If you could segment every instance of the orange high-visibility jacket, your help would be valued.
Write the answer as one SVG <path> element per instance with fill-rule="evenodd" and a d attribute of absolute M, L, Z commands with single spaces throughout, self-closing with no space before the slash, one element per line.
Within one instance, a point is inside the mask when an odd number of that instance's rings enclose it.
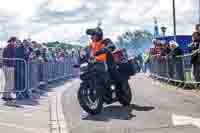
<path fill-rule="evenodd" d="M 95 53 L 105 47 L 105 43 L 104 45 L 103 40 L 101 40 L 97 42 L 92 42 L 90 45 L 91 51 L 93 56 L 94 54 L 95 56 Z M 96 56 L 96 60 L 104 62 L 107 60 L 107 55 L 106 54 L 102 54 L 98 56 Z"/>

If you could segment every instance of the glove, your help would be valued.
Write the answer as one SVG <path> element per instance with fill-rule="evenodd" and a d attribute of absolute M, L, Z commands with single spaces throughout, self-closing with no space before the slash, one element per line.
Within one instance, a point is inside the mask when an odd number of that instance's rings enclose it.
<path fill-rule="evenodd" d="M 80 57 L 83 58 L 85 58 L 83 57 L 87 55 L 86 54 L 85 50 L 81 50 L 80 53 Z"/>

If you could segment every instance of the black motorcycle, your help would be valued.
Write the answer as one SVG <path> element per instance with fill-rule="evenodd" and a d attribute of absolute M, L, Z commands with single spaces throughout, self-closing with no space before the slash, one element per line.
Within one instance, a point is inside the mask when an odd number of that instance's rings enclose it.
<path fill-rule="evenodd" d="M 131 103 L 132 97 L 131 89 L 128 82 L 130 75 L 123 71 L 125 70 L 127 65 L 128 65 L 130 69 L 130 64 L 128 64 L 128 61 L 123 63 L 118 64 L 116 63 L 114 67 L 115 67 L 116 71 L 119 72 L 122 81 L 118 82 L 116 82 L 111 74 L 110 75 L 109 69 L 107 64 L 99 61 L 95 60 L 95 58 L 90 58 L 87 60 L 85 60 L 81 63 L 80 68 L 80 78 L 82 81 L 80 85 L 80 87 L 78 91 L 78 100 L 80 104 L 81 107 L 88 113 L 94 115 L 99 113 L 102 111 L 104 103 L 109 104 L 111 104 L 115 102 L 120 102 L 123 106 L 127 106 Z M 103 52 L 104 53 L 108 50 L 104 49 Z"/>

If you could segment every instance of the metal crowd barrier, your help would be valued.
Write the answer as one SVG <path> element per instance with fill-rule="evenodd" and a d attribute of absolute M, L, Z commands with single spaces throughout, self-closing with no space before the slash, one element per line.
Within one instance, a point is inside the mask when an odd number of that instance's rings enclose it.
<path fill-rule="evenodd" d="M 71 59 L 69 58 L 65 60 L 61 62 L 62 61 L 58 62 L 53 62 L 39 63 L 40 70 L 39 68 L 40 71 L 41 69 L 40 76 L 41 76 L 40 79 L 41 82 L 49 82 L 59 79 L 67 77 L 72 75 L 73 73 L 73 67 L 71 61 Z"/>
<path fill-rule="evenodd" d="M 174 57 L 166 56 L 154 55 L 150 57 L 149 68 L 149 70 L 151 74 L 155 79 L 159 79 L 167 81 L 167 83 L 171 82 L 172 81 L 178 84 L 178 87 L 182 86 L 184 89 L 184 87 L 194 85 L 193 87 L 200 83 L 199 79 L 197 80 L 194 74 L 194 64 L 191 63 L 191 59 L 192 55 L 197 54 L 199 54 L 200 56 L 200 50 L 197 50 L 191 54 L 189 54 L 181 56 Z M 198 66 L 200 67 L 200 66 L 200 62 Z M 198 70 L 199 74 L 200 74 L 200 71 L 199 72 Z M 199 67 L 199 71 L 200 69 Z"/>
<path fill-rule="evenodd" d="M 16 94 L 21 96 L 30 95 L 30 96 L 34 95 L 34 92 L 39 93 L 40 93 L 41 90 L 37 88 L 42 84 L 46 84 L 52 81 L 70 77 L 74 74 L 72 61 L 70 57 L 69 57 L 62 61 L 54 61 L 43 63 L 39 61 L 35 60 L 31 61 L 27 61 L 22 59 L 16 59 L 1 58 L 0 60 L 3 61 L 0 68 L 0 93 L 16 93 Z"/>
<path fill-rule="evenodd" d="M 27 83 L 28 78 L 27 75 L 28 69 L 27 65 L 28 66 L 27 62 L 23 59 L 15 58 L 0 58 L 1 65 L 0 72 L 0 93 L 4 93 L 2 94 L 8 93 L 5 95 L 11 95 L 11 93 L 15 93 L 18 95 L 22 95 L 23 92 L 28 89 L 28 81 Z"/>

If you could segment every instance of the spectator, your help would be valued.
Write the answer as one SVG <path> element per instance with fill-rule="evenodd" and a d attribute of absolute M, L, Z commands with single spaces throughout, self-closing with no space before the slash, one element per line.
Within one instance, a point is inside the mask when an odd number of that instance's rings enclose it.
<path fill-rule="evenodd" d="M 142 71 L 143 68 L 143 65 L 144 61 L 142 57 L 142 56 L 141 52 L 136 58 L 139 62 L 139 65 Z"/>
<path fill-rule="evenodd" d="M 43 48 L 42 53 L 42 55 L 41 55 L 43 59 L 44 62 L 48 62 L 47 52 L 47 48 Z"/>
<path fill-rule="evenodd" d="M 160 55 L 162 56 L 166 56 L 167 55 L 166 48 L 165 44 L 162 44 L 160 48 Z"/>
<path fill-rule="evenodd" d="M 53 50 L 52 48 L 48 48 L 47 53 L 47 57 L 48 61 L 54 61 L 54 57 Z"/>
<path fill-rule="evenodd" d="M 33 51 L 33 48 L 31 46 L 31 42 L 27 41 L 29 40 L 24 40 L 23 43 L 23 45 L 25 49 L 25 60 L 28 61 L 30 57 L 30 55 Z"/>
<path fill-rule="evenodd" d="M 65 57 L 68 58 L 69 56 L 69 52 L 66 48 L 65 53 Z"/>
<path fill-rule="evenodd" d="M 173 76 L 172 77 L 173 73 L 173 69 L 172 71 L 173 67 L 173 63 L 171 59 L 170 58 L 171 50 L 170 45 L 167 41 L 165 44 L 165 51 L 164 49 L 165 53 L 165 58 L 164 59 L 166 64 L 164 64 L 165 71 L 166 73 L 165 72 L 165 77 L 169 77 L 172 78 Z"/>
<path fill-rule="evenodd" d="M 2 67 L 3 63 L 3 59 L 2 61 L 3 55 L 3 48 L 0 48 L 0 59 L 1 57 L 0 63 L 0 67 Z"/>
<path fill-rule="evenodd" d="M 43 49 L 44 47 L 41 45 L 43 44 L 37 43 L 37 47 L 42 55 Z"/>
<path fill-rule="evenodd" d="M 56 49 L 53 49 L 52 52 L 52 56 L 53 54 L 54 61 L 56 61 L 56 55 L 57 57 L 56 53 Z"/>
<path fill-rule="evenodd" d="M 170 44 L 170 46 L 172 50 L 170 54 L 170 55 L 172 58 L 172 63 L 171 65 L 173 66 L 173 70 L 169 70 L 171 74 L 170 75 L 177 80 L 181 80 L 182 81 L 184 80 L 183 67 L 182 61 L 182 57 L 176 57 L 179 56 L 183 55 L 183 53 L 179 46 L 177 42 L 173 41 L 171 41 Z"/>
<path fill-rule="evenodd" d="M 44 60 L 42 56 L 42 53 L 40 43 L 39 45 L 36 41 L 32 41 L 33 52 L 31 54 L 31 59 L 35 61 L 36 63 L 37 61 L 38 66 L 37 64 L 38 70 L 38 81 L 42 81 L 43 77 L 42 67 L 42 63 L 44 63 Z"/>
<path fill-rule="evenodd" d="M 162 56 L 166 56 L 169 55 L 171 51 L 169 43 L 165 42 L 161 45 L 161 49 L 160 47 L 161 51 L 160 55 Z"/>
<path fill-rule="evenodd" d="M 200 41 L 199 38 L 199 34 L 198 32 L 194 32 L 192 35 L 192 42 L 189 46 L 190 49 L 193 53 L 191 57 L 191 62 L 193 66 L 193 73 L 195 80 L 199 82 L 200 80 L 200 55 L 196 50 L 200 49 L 199 48 Z"/>
<path fill-rule="evenodd" d="M 65 54 L 63 50 L 61 49 L 59 49 L 59 52 L 57 56 L 57 61 L 64 61 L 65 57 Z"/>
<path fill-rule="evenodd" d="M 36 58 L 39 54 L 40 56 L 40 52 L 37 47 L 37 42 L 33 41 L 31 43 L 32 48 L 32 52 L 30 54 L 29 59 L 32 60 L 36 60 Z M 36 55 L 37 55 L 37 56 L 36 57 Z"/>
<path fill-rule="evenodd" d="M 75 50 L 72 50 L 71 55 L 71 57 L 73 64 L 77 64 L 78 62 L 78 57 L 76 55 Z"/>
<path fill-rule="evenodd" d="M 175 59 L 179 59 L 177 58 L 175 57 L 177 56 L 183 55 L 183 53 L 178 44 L 179 43 L 174 42 L 176 41 L 172 41 L 171 40 L 170 45 L 172 52 L 171 50 L 172 57 Z"/>
<path fill-rule="evenodd" d="M 162 43 L 160 41 L 156 41 L 158 42 L 155 44 L 155 53 L 156 55 L 160 55 L 161 53 L 161 49 Z"/>
<path fill-rule="evenodd" d="M 35 53 L 36 57 L 36 58 L 40 58 L 38 57 L 41 56 L 41 53 L 39 44 L 37 42 L 33 41 L 32 43 L 33 45 L 33 49 Z"/>
<path fill-rule="evenodd" d="M 146 73 L 148 69 L 149 65 L 148 67 L 149 61 L 149 53 L 147 51 L 146 54 L 145 52 L 143 56 L 144 58 L 144 67 L 143 72 L 145 72 Z"/>
<path fill-rule="evenodd" d="M 153 47 L 151 48 L 150 49 L 150 54 L 153 55 L 160 55 L 161 53 L 161 49 L 162 43 L 159 41 L 155 39 L 153 39 L 152 42 L 153 43 Z"/>
<path fill-rule="evenodd" d="M 61 47 L 60 49 L 59 47 L 55 49 L 57 50 L 54 52 L 56 52 L 56 56 L 60 56 L 59 55 L 61 51 Z"/>
<path fill-rule="evenodd" d="M 34 41 L 32 42 L 33 48 L 33 52 L 32 56 L 33 54 L 33 59 L 39 61 L 40 62 L 44 62 L 43 57 L 42 59 L 41 45 Z"/>
<path fill-rule="evenodd" d="M 23 91 L 25 89 L 25 82 L 28 82 L 25 79 L 26 75 L 25 74 L 27 73 L 25 73 L 27 69 L 26 66 L 27 68 L 27 63 L 29 54 L 27 47 L 28 43 L 25 39 L 23 42 L 24 43 L 19 42 L 18 47 L 16 49 L 16 61 L 15 78 L 16 78 L 15 83 L 17 92 L 16 95 L 17 99 L 22 99 L 21 95 L 22 94 L 18 92 L 21 91 Z M 28 93 L 24 92 L 22 92 L 23 96 L 28 97 Z"/>
<path fill-rule="evenodd" d="M 16 58 L 16 48 L 17 38 L 15 37 L 11 37 L 8 41 L 8 45 L 6 47 L 3 51 L 3 58 L 7 58 L 3 60 L 3 69 L 5 73 L 5 79 L 6 81 L 4 93 L 2 99 L 6 101 L 10 101 L 14 100 L 11 95 L 13 90 L 15 86 L 14 83 L 15 78 L 14 80 L 15 75 L 14 77 L 15 71 L 15 60 L 14 62 L 13 58 Z"/>
<path fill-rule="evenodd" d="M 165 46 L 167 47 L 165 47 L 166 51 L 166 55 L 169 55 L 171 51 L 170 46 L 171 45 L 167 42 Z"/>
<path fill-rule="evenodd" d="M 196 41 L 200 42 L 200 24 L 198 24 L 195 26 L 195 30 L 197 31 L 194 31 L 198 34 L 197 35 Z"/>

